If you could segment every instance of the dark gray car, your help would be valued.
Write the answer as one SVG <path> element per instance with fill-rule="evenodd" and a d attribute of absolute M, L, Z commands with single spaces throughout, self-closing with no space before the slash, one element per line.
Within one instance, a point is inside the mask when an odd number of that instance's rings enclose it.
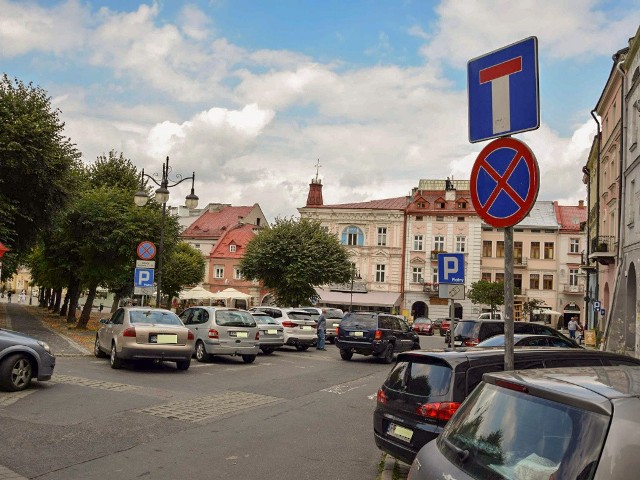
<path fill-rule="evenodd" d="M 50 380 L 55 366 L 55 357 L 51 352 L 49 345 L 44 342 L 18 332 L 4 329 L 0 329 L 0 390 L 11 391 L 18 391 L 26 389 L 34 378 L 40 381 Z"/>
<path fill-rule="evenodd" d="M 484 479 L 550 479 L 610 480 L 637 478 L 640 467 L 640 457 L 636 453 L 640 448 L 640 366 L 610 366 L 532 370 L 486 374 L 483 382 L 468 398 L 451 419 L 436 442 L 431 442 L 421 449 L 413 462 L 408 478 L 412 480 L 451 478 L 459 480 Z"/>

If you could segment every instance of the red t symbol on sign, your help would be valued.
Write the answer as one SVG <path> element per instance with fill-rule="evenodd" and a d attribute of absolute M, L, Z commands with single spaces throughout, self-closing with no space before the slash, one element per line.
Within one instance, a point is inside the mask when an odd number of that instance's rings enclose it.
<path fill-rule="evenodd" d="M 492 109 L 493 133 L 496 134 L 507 131 L 511 129 L 510 116 L 510 100 L 509 75 L 522 71 L 522 57 L 517 57 L 479 71 L 479 76 L 480 84 L 491 82 L 492 94 Z"/>

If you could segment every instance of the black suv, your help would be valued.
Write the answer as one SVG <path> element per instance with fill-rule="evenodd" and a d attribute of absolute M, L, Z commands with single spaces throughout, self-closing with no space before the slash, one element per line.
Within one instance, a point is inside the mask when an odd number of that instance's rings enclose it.
<path fill-rule="evenodd" d="M 473 320 L 459 320 L 453 331 L 453 346 L 457 346 L 472 347 L 492 336 L 504 334 L 504 320 L 475 319 Z M 546 325 L 538 323 L 514 321 L 514 334 L 523 334 L 548 335 L 558 337 L 578 346 L 576 342 L 555 329 Z"/>
<path fill-rule="evenodd" d="M 401 460 L 410 464 L 421 447 L 437 437 L 453 414 L 464 400 L 481 381 L 484 373 L 502 371 L 504 367 L 504 349 L 483 348 L 479 349 L 465 349 L 438 351 L 418 351 L 401 354 L 377 395 L 377 404 L 373 420 L 375 442 L 380 449 Z M 525 347 L 514 349 L 515 370 L 542 368 L 622 365 L 640 365 L 640 359 L 597 350 Z"/>
<path fill-rule="evenodd" d="M 365 355 L 372 355 L 380 358 L 386 363 L 392 363 L 395 353 L 418 349 L 420 348 L 419 338 L 401 317 L 385 313 L 363 312 L 353 312 L 345 315 L 340 323 L 335 341 L 336 345 L 340 350 L 342 360 L 350 360 L 354 353 Z"/>

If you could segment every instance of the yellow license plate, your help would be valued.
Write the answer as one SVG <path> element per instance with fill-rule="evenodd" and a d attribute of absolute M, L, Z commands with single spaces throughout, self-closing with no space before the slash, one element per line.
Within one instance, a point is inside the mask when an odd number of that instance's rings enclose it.
<path fill-rule="evenodd" d="M 304 330 L 312 330 L 312 327 L 310 326 L 302 326 L 301 328 Z"/>
<path fill-rule="evenodd" d="M 360 337 L 364 336 L 364 332 L 358 331 L 354 332 L 353 331 L 353 335 L 359 337 Z"/>
<path fill-rule="evenodd" d="M 271 335 L 276 335 L 278 333 L 277 329 L 273 329 L 272 331 L 271 329 L 266 332 Z"/>
<path fill-rule="evenodd" d="M 247 332 L 236 332 L 236 337 L 239 338 L 247 338 L 248 336 Z"/>
<path fill-rule="evenodd" d="M 413 431 L 409 429 L 396 425 L 393 428 L 393 434 L 397 436 L 407 440 L 411 440 L 413 433 Z"/>
<path fill-rule="evenodd" d="M 160 344 L 177 344 L 177 335 L 175 334 L 158 334 L 157 337 L 157 343 Z"/>

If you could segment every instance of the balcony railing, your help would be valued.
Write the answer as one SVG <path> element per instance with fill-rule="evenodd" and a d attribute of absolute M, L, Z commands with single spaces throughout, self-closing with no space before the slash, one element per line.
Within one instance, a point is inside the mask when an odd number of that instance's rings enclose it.
<path fill-rule="evenodd" d="M 614 236 L 599 236 L 592 239 L 591 248 L 591 253 L 616 253 L 617 247 L 617 243 Z"/>
<path fill-rule="evenodd" d="M 437 283 L 429 283 L 427 282 L 423 284 L 423 292 L 427 294 L 427 296 L 434 296 L 439 294 L 439 284 Z"/>
<path fill-rule="evenodd" d="M 526 257 L 518 256 L 514 256 L 514 267 L 519 268 L 526 268 L 528 259 Z"/>
<path fill-rule="evenodd" d="M 562 283 L 561 288 L 562 293 L 569 294 L 584 294 L 585 289 L 583 285 L 577 285 L 563 284 Z"/>
<path fill-rule="evenodd" d="M 438 254 L 441 253 L 447 253 L 446 251 L 432 250 L 430 254 L 430 259 L 434 261 L 437 261 L 438 259 Z"/>

